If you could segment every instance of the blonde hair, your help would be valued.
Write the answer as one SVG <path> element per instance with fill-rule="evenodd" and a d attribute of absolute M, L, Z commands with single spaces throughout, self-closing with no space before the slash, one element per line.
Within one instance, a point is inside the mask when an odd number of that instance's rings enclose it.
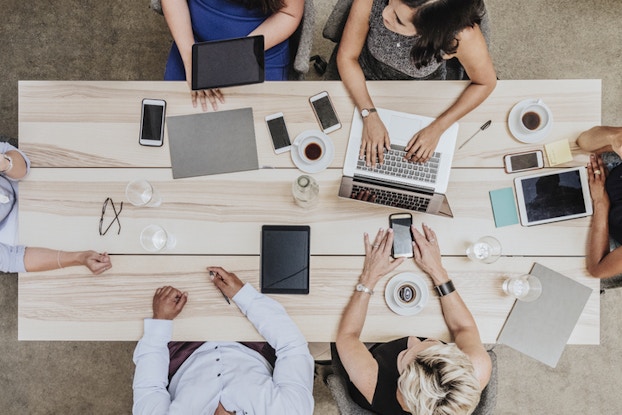
<path fill-rule="evenodd" d="M 407 366 L 398 379 L 398 386 L 409 412 L 419 415 L 445 415 L 470 414 L 478 404 L 481 395 L 480 384 L 474 373 L 474 368 L 468 357 L 454 344 L 440 344 L 428 347 L 419 353 L 411 364 Z"/>

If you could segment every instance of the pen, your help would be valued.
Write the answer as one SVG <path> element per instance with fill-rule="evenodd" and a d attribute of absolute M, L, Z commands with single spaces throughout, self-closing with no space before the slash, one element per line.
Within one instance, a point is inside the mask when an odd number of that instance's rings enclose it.
<path fill-rule="evenodd" d="M 474 134 L 461 144 L 458 148 L 458 150 L 460 149 L 466 144 L 476 135 L 481 131 L 485 130 L 486 129 L 490 126 L 492 121 L 490 120 L 489 120 L 483 124 Z"/>
<path fill-rule="evenodd" d="M 221 289 L 217 287 L 221 293 L 228 304 L 230 304 L 230 299 L 224 294 Z M 209 273 L 210 277 L 214 277 L 214 273 L 213 271 L 209 271 Z"/>

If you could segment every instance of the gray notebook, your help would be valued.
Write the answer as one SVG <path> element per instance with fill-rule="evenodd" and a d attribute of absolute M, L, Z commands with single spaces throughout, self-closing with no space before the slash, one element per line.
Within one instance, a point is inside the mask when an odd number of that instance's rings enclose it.
<path fill-rule="evenodd" d="M 180 116 L 167 117 L 167 122 L 173 179 L 234 172 L 258 169 L 258 161 L 253 116 L 251 107 L 238 109 Z"/>
<path fill-rule="evenodd" d="M 538 299 L 532 302 L 516 301 L 498 338 L 499 342 L 555 368 L 568 340 L 592 292 L 591 289 L 571 279 L 537 263 L 535 263 L 530 273 L 540 279 L 542 286 L 542 294 Z"/>

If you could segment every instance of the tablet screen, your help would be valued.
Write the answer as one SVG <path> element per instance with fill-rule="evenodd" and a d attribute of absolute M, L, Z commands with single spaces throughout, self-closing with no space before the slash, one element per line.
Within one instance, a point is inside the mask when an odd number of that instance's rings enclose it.
<path fill-rule="evenodd" d="M 591 205 L 589 201 L 589 191 L 582 179 L 580 169 L 572 169 L 561 172 L 524 177 L 516 179 L 517 183 L 517 194 L 519 201 L 519 210 L 521 210 L 521 221 L 526 224 L 544 223 L 559 220 L 585 216 L 591 213 Z"/>
<path fill-rule="evenodd" d="M 309 294 L 309 266 L 310 244 L 310 226 L 291 226 L 263 225 L 262 230 L 261 257 L 261 292 L 267 293 Z"/>
<path fill-rule="evenodd" d="M 194 44 L 192 50 L 192 90 L 200 90 L 264 82 L 265 77 L 264 72 L 264 37 L 260 35 L 248 37 L 198 43 Z"/>

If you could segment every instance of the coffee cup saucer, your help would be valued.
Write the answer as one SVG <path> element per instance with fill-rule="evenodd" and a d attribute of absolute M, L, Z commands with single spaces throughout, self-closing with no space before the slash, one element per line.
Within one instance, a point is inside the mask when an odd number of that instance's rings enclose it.
<path fill-rule="evenodd" d="M 392 277 L 388 282 L 385 288 L 385 300 L 390 309 L 398 315 L 409 316 L 415 315 L 425 308 L 429 298 L 429 293 L 427 284 L 424 278 L 411 272 L 403 272 Z M 404 283 L 410 283 L 415 287 L 416 297 L 412 306 L 405 306 L 397 302 L 393 294 L 396 289 Z"/>
<path fill-rule="evenodd" d="M 297 136 L 292 144 L 292 148 L 290 152 L 292 160 L 298 169 L 306 173 L 317 173 L 327 168 L 333 161 L 335 154 L 334 146 L 329 136 L 318 130 L 305 130 Z M 323 143 L 324 147 L 323 153 L 319 159 L 310 163 L 300 155 L 298 149 L 302 142 L 309 137 L 314 137 Z"/>
<path fill-rule="evenodd" d="M 525 99 L 514 105 L 509 114 L 508 119 L 508 126 L 511 133 L 516 139 L 524 143 L 531 144 L 542 141 L 551 131 L 553 123 L 553 118 L 550 109 L 542 102 L 538 102 L 538 99 Z M 523 131 L 520 124 L 521 122 L 521 113 L 528 105 L 539 105 L 547 112 L 549 121 L 544 127 L 537 131 L 527 133 Z"/>

